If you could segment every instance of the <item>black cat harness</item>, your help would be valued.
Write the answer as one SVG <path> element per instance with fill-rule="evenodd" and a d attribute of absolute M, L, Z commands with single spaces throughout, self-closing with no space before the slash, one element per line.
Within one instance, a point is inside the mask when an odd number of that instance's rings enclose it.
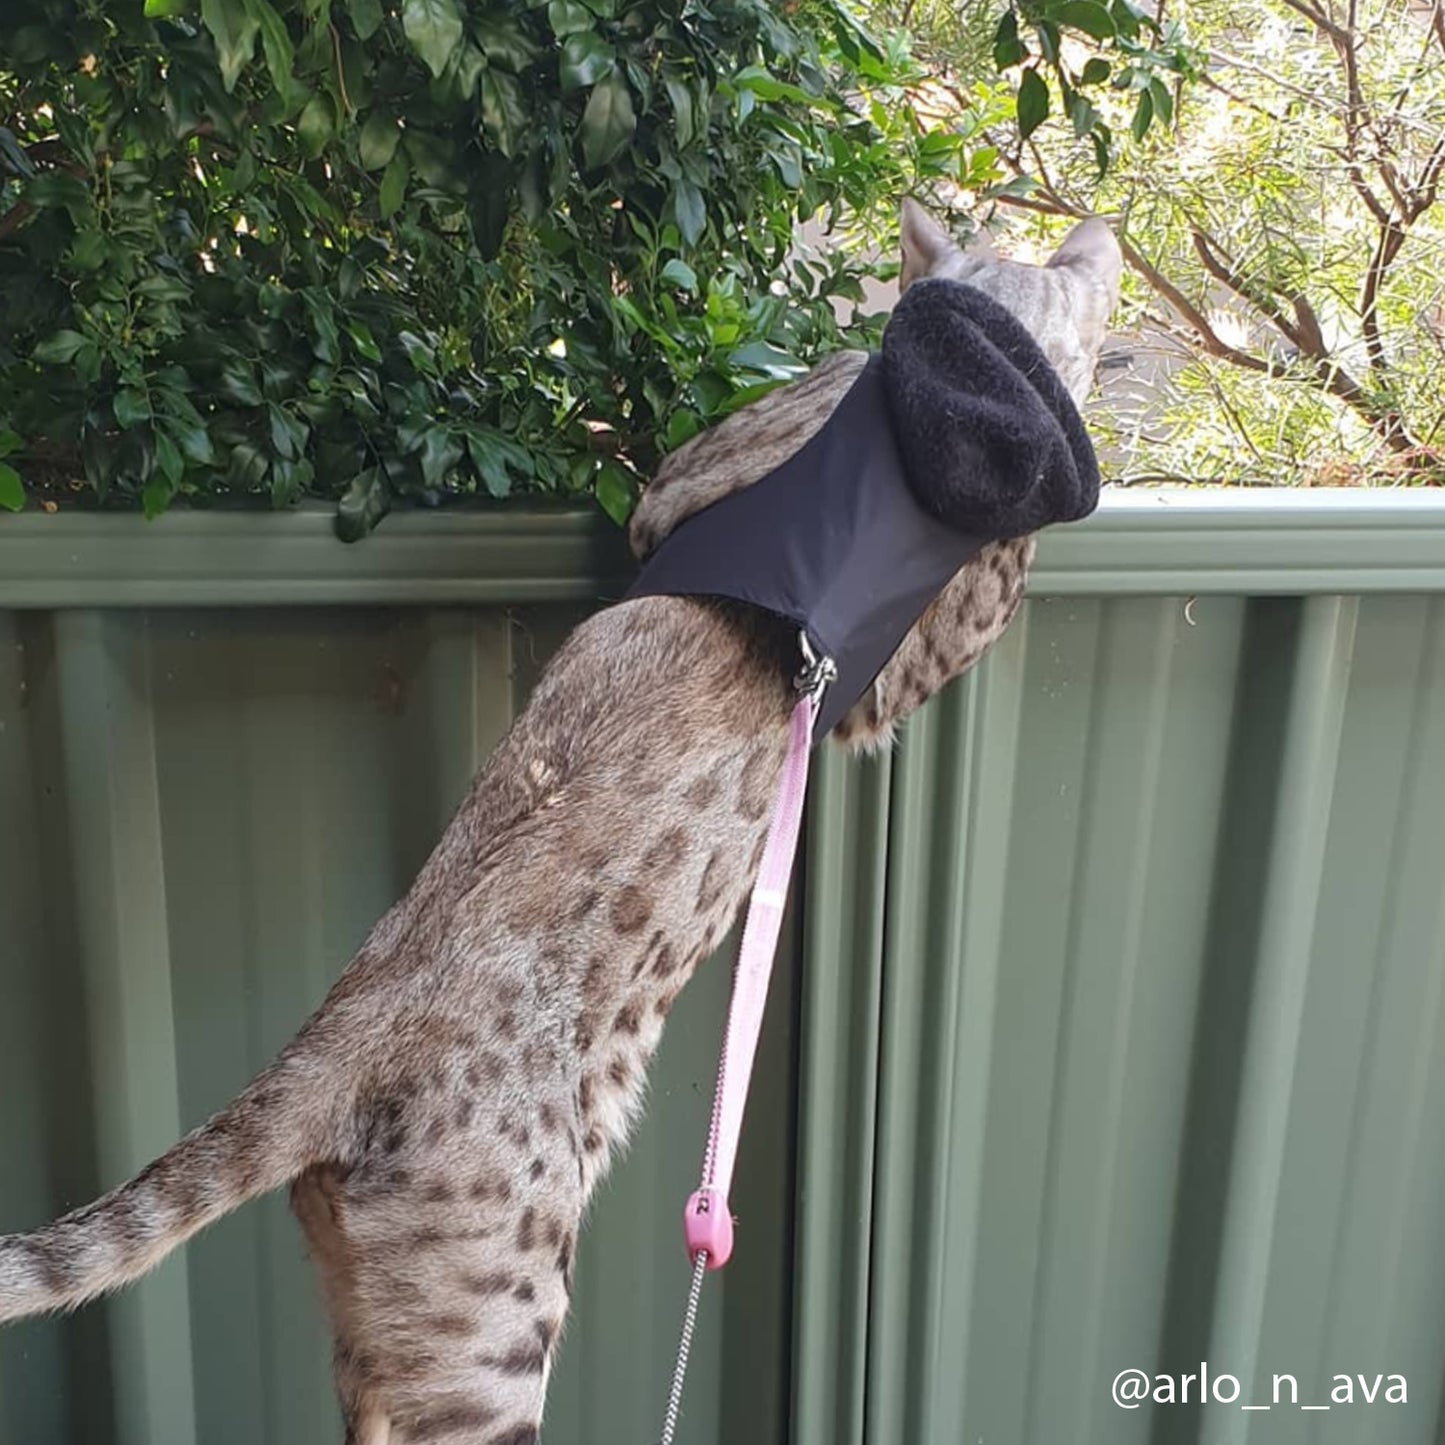
<path fill-rule="evenodd" d="M 989 542 L 1023 535 L 1089 514 L 1097 504 L 1099 477 L 1093 451 L 1072 399 L 1035 342 L 1007 310 L 977 289 L 953 280 L 926 280 L 910 286 L 890 317 L 882 343 L 821 429 L 797 453 L 762 479 L 705 508 L 678 526 L 650 557 L 627 595 L 714 595 L 753 604 L 797 624 L 811 656 L 830 659 L 837 672 L 819 712 L 816 736 L 825 736 L 863 694 L 923 611 L 957 571 Z"/>

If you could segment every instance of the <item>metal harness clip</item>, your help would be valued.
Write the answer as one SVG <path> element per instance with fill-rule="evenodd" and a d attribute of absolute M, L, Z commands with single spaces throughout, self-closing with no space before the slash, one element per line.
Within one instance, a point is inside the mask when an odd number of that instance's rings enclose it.
<path fill-rule="evenodd" d="M 837 678 L 837 667 L 833 659 L 826 655 L 819 656 L 813 648 L 805 630 L 799 632 L 799 644 L 804 660 L 804 666 L 794 679 L 795 689 L 802 695 L 820 698 L 826 687 Z"/>

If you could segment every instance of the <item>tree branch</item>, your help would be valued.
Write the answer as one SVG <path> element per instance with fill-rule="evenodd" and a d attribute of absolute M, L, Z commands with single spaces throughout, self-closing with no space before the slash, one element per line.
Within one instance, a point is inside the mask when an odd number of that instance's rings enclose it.
<path fill-rule="evenodd" d="M 1223 256 L 1217 242 L 1207 236 L 1197 224 L 1192 224 L 1191 231 L 1193 247 L 1206 272 L 1267 318 L 1292 345 L 1302 352 L 1308 349 L 1305 333 L 1286 316 L 1269 290 L 1252 282 Z"/>
<path fill-rule="evenodd" d="M 1263 314 L 1298 348 L 1302 359 L 1321 388 L 1349 405 L 1371 428 L 1390 449 L 1398 453 L 1417 453 L 1420 449 L 1397 408 L 1384 404 L 1350 374 L 1324 346 L 1316 319 L 1314 326 L 1316 345 L 1310 346 L 1302 330 L 1286 318 L 1272 298 L 1237 273 L 1213 247 L 1197 226 L 1193 231 L 1195 250 L 1206 270 L 1228 288 Z"/>
<path fill-rule="evenodd" d="M 27 202 L 20 202 L 0 215 L 0 242 L 4 241 L 19 230 L 31 219 L 35 212 L 35 207 Z"/>
<path fill-rule="evenodd" d="M 1407 223 L 1415 221 L 1436 202 L 1442 177 L 1445 173 L 1445 135 L 1437 142 L 1426 163 L 1419 182 L 1413 189 L 1412 202 L 1409 213 L 1406 218 Z"/>
<path fill-rule="evenodd" d="M 1405 235 L 1402 229 L 1390 222 L 1382 226 L 1362 286 L 1359 306 L 1362 330 L 1371 372 L 1380 386 L 1388 385 L 1389 364 L 1379 326 L 1378 307 L 1379 293 L 1389 267 L 1404 243 Z"/>
<path fill-rule="evenodd" d="M 1125 235 L 1116 235 L 1121 250 L 1127 262 L 1150 286 L 1188 325 L 1195 332 L 1199 343 L 1208 354 L 1230 361 L 1234 365 L 1266 375 L 1278 374 L 1279 369 L 1272 361 L 1237 347 L 1221 338 L 1203 312 L 1189 298 L 1150 263 Z"/>
<path fill-rule="evenodd" d="M 1285 4 L 1305 18 L 1317 28 L 1334 41 L 1341 36 L 1341 27 L 1319 8 L 1305 0 L 1284 0 Z"/>

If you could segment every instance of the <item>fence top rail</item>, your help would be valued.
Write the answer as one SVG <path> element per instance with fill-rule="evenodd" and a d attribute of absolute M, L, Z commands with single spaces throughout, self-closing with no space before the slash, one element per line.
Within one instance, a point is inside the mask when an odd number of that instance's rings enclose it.
<path fill-rule="evenodd" d="M 493 604 L 614 599 L 633 568 L 619 530 L 595 511 L 531 505 L 488 509 L 459 508 L 394 514 L 363 543 L 344 545 L 333 536 L 331 507 L 316 502 L 285 513 L 179 510 L 150 522 L 135 514 L 29 512 L 0 518 L 0 608 L 321 605 Z M 1029 589 L 1032 595 L 1277 595 L 1445 592 L 1445 492 L 1429 489 L 1199 489 L 1106 489 L 1097 513 L 1085 521 L 1044 535 Z"/>

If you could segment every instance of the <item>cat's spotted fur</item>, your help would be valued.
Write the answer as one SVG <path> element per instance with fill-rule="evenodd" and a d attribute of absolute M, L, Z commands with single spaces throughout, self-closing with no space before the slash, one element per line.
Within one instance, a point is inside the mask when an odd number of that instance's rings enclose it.
<path fill-rule="evenodd" d="M 645 1069 L 679 990 L 732 923 L 757 865 L 786 744 L 795 645 L 790 628 L 736 604 L 651 597 L 601 612 L 577 628 L 548 667 L 530 703 L 484 769 L 407 896 L 386 914 L 301 1034 L 230 1105 L 124 1186 L 33 1234 L 0 1238 L 0 1320 L 73 1306 L 137 1277 L 197 1230 L 254 1196 L 287 1184 L 318 1268 L 336 1335 L 337 1380 L 350 1445 L 528 1445 L 538 1439 L 548 1372 L 567 1306 L 583 1209 L 639 1106 Z M 1086 390 L 1117 281 L 1118 251 L 1097 222 L 1077 231 L 1048 270 L 964 258 L 919 210 L 905 212 L 905 275 L 961 273 L 1015 310 L 1077 394 Z M 856 374 L 860 358 L 840 356 L 669 457 L 632 523 L 634 547 L 644 554 L 687 515 L 778 465 L 820 427 Z M 1017 607 L 1033 546 L 1027 539 L 990 546 L 948 585 L 837 732 L 844 740 L 870 742 L 983 653 Z"/>

